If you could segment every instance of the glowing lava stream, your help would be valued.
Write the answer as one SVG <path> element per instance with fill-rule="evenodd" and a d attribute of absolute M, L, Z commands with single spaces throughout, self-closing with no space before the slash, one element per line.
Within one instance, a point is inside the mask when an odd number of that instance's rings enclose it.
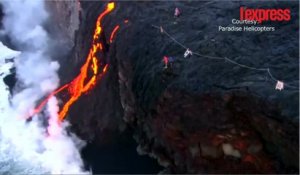
<path fill-rule="evenodd" d="M 117 25 L 113 30 L 110 37 L 110 43 L 114 42 L 113 41 L 113 37 L 114 39 L 115 34 L 119 28 L 121 26 Z"/>
<path fill-rule="evenodd" d="M 70 83 L 66 84 L 50 94 L 49 96 L 40 103 L 34 111 L 33 114 L 39 113 L 47 103 L 50 98 L 63 90 L 67 89 L 71 97 L 63 106 L 61 111 L 59 113 L 59 121 L 61 122 L 65 117 L 70 107 L 82 94 L 87 92 L 93 88 L 96 83 L 97 77 L 101 78 L 103 74 L 107 73 L 108 65 L 109 64 L 105 64 L 100 74 L 98 74 L 99 66 L 98 59 L 96 55 L 99 51 L 103 51 L 103 47 L 101 42 L 99 41 L 99 37 L 102 31 L 101 22 L 104 16 L 111 12 L 115 7 L 115 2 L 111 2 L 107 4 L 105 11 L 100 14 L 97 19 L 96 26 L 93 37 L 92 47 L 91 47 L 88 55 L 86 61 L 80 70 L 80 74 L 71 81 Z M 110 37 L 110 44 L 114 36 L 120 25 L 117 25 L 114 29 Z M 91 78 L 87 80 L 88 73 L 89 67 L 93 74 Z M 89 66 L 90 64 L 91 62 L 91 66 Z"/>

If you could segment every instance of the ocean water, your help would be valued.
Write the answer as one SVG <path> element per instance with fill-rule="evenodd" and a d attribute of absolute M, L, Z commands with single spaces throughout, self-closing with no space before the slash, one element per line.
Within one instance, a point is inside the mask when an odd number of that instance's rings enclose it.
<path fill-rule="evenodd" d="M 7 85 L 3 82 L 3 78 L 9 74 L 10 74 L 10 69 L 14 67 L 12 62 L 6 62 L 5 59 L 10 59 L 18 55 L 19 53 L 8 48 L 0 42 L 0 100 L 0 174 L 34 174 L 39 173 L 39 174 L 47 172 L 37 163 L 34 160 L 30 161 L 21 158 L 22 156 L 20 152 L 8 138 L 6 138 L 2 131 L 7 124 L 5 118 L 10 117 L 7 110 L 9 109 L 9 100 L 10 94 Z"/>
<path fill-rule="evenodd" d="M 137 145 L 135 141 L 132 136 L 131 130 L 126 130 L 119 136 L 115 140 L 115 142 L 102 145 L 97 144 L 93 143 L 88 143 L 81 153 L 83 158 L 86 163 L 86 168 L 91 170 L 93 174 L 157 174 L 164 169 L 158 164 L 157 160 L 153 159 L 146 155 L 139 155 L 136 149 Z"/>

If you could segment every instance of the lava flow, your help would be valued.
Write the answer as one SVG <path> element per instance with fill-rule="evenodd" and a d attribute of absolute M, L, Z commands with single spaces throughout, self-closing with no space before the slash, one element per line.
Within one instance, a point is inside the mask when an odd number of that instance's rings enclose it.
<path fill-rule="evenodd" d="M 50 98 L 51 97 L 66 89 L 70 96 L 70 99 L 63 105 L 62 109 L 59 113 L 59 121 L 61 122 L 65 117 L 70 107 L 82 94 L 87 92 L 91 90 L 95 85 L 98 77 L 102 77 L 102 75 L 106 73 L 108 68 L 108 64 L 105 64 L 99 74 L 99 65 L 102 65 L 97 61 L 101 60 L 97 57 L 97 53 L 103 52 L 103 47 L 101 41 L 100 43 L 99 39 L 102 29 L 101 22 L 104 16 L 111 12 L 115 7 L 115 2 L 111 2 L 107 4 L 105 11 L 100 14 L 97 19 L 96 26 L 93 37 L 92 46 L 89 51 L 87 58 L 84 64 L 80 70 L 80 74 L 76 77 L 69 83 L 59 88 L 50 94 L 49 94 L 47 98 L 42 101 L 33 112 L 35 114 L 40 112 L 47 103 Z M 112 32 L 110 39 L 110 44 L 114 36 L 120 25 L 117 25 Z M 93 72 L 92 73 L 92 77 L 87 80 L 89 71 Z"/>
<path fill-rule="evenodd" d="M 117 25 L 113 30 L 110 37 L 110 43 L 114 42 L 113 41 L 113 37 L 114 39 L 115 34 L 119 28 L 121 26 Z"/>

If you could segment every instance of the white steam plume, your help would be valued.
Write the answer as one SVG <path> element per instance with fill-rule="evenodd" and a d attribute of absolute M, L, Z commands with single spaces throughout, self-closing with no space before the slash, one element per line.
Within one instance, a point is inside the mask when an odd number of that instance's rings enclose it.
<path fill-rule="evenodd" d="M 50 41 L 47 33 L 42 26 L 47 19 L 48 15 L 44 6 L 44 1 L 38 0 L 2 0 L 3 10 L 5 15 L 3 21 L 5 33 L 11 37 L 13 43 L 17 46 L 21 53 L 15 60 L 17 78 L 21 82 L 22 88 L 17 90 L 12 99 L 11 107 L 1 114 L 0 126 L 1 142 L 5 140 L 6 144 L 10 144 L 21 159 L 30 160 L 30 164 L 41 166 L 44 172 L 59 173 L 84 173 L 82 170 L 82 162 L 79 152 L 80 143 L 79 139 L 74 136 L 70 137 L 65 130 L 67 123 L 64 123 L 60 126 L 57 125 L 57 118 L 58 106 L 55 98 L 52 97 L 47 107 L 49 119 L 49 129 L 48 127 L 49 137 L 46 133 L 46 128 L 43 127 L 37 117 L 34 117 L 32 121 L 27 124 L 23 118 L 29 116 L 38 101 L 49 93 L 57 88 L 59 84 L 59 79 L 57 73 L 60 65 L 56 62 L 51 60 L 47 54 L 48 44 Z"/>

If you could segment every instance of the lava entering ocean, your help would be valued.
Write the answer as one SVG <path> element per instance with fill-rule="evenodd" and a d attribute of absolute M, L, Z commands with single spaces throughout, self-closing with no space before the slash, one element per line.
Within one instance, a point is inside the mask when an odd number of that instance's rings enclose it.
<path fill-rule="evenodd" d="M 115 8 L 115 2 L 111 2 L 107 4 L 105 11 L 100 14 L 97 19 L 96 26 L 93 37 L 92 45 L 89 51 L 89 53 L 83 66 L 81 67 L 79 75 L 73 79 L 70 83 L 65 84 L 50 94 L 34 109 L 33 114 L 39 113 L 47 103 L 50 98 L 55 95 L 63 91 L 63 90 L 67 90 L 68 94 L 70 95 L 70 99 L 63 105 L 62 109 L 59 113 L 59 121 L 61 122 L 65 117 L 67 113 L 74 102 L 78 100 L 81 95 L 88 92 L 95 86 L 97 79 L 102 77 L 106 73 L 108 68 L 108 64 L 105 64 L 99 68 L 100 63 L 99 62 L 100 59 L 96 56 L 103 51 L 103 47 L 101 41 L 99 41 L 102 30 L 101 22 L 103 18 Z M 120 28 L 118 24 L 113 30 L 110 37 L 110 43 L 111 43 L 117 30 Z M 93 72 L 92 73 L 92 77 L 88 80 L 89 71 Z M 101 69 L 101 71 L 98 70 Z"/>

